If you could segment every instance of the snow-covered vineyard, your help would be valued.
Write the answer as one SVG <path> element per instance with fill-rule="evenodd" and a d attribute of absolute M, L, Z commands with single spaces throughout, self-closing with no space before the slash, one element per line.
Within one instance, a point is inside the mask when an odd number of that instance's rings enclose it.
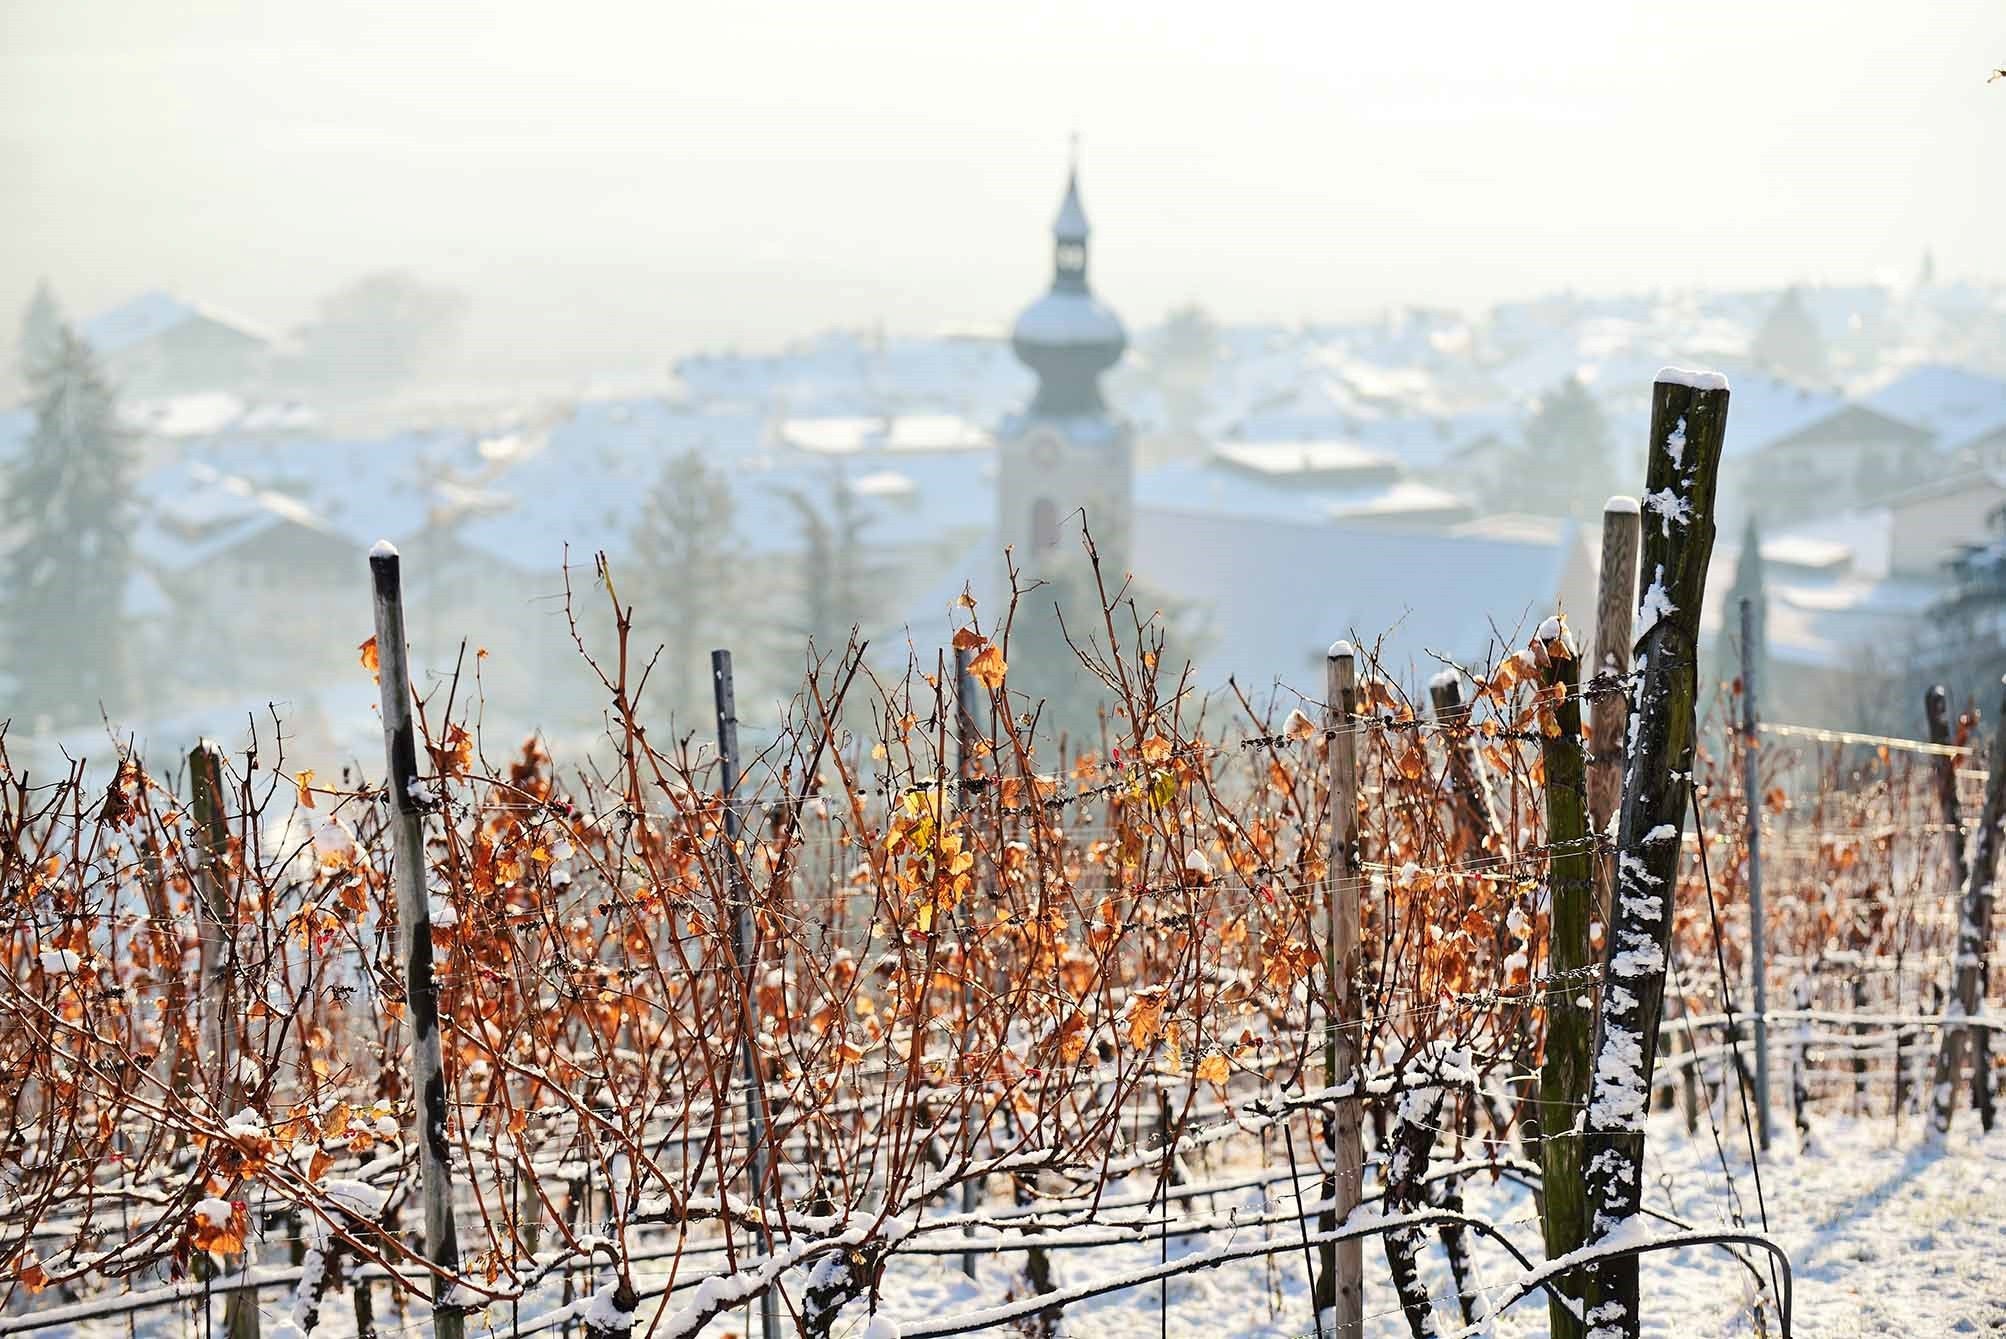
<path fill-rule="evenodd" d="M 651 732 L 655 668 L 610 568 L 568 590 L 565 616 L 609 724 L 601 748 L 574 756 L 483 731 L 485 652 L 412 692 L 399 551 L 372 550 L 376 629 L 350 672 L 379 697 L 385 766 L 317 775 L 288 758 L 282 720 L 255 722 L 251 745 L 51 775 L 0 759 L 0 1061 L 10 1073 L 0 1165 L 1 1334 L 176 1336 L 943 1336 L 965 1334 L 1841 1335 L 1999 1328 L 2006 1298 L 1987 1290 L 2003 1211 L 1987 963 L 2006 784 L 2006 735 L 1954 706 L 1985 684 L 1915 702 L 1915 738 L 1850 735 L 1760 719 L 1761 672 L 1723 683 L 1699 648 L 1731 394 L 1724 376 L 1664 369 L 1653 383 L 1642 503 L 1610 500 L 1592 616 L 1551 617 L 1490 662 L 1449 666 L 1416 701 L 1373 643 L 1334 641 L 1319 681 L 1231 701 L 1195 693 L 1156 616 L 1089 562 L 1058 645 L 1093 682 L 1089 705 L 1029 691 L 1053 650 L 1025 589 L 961 600 L 952 641 L 889 670 L 857 640 L 812 659 L 782 718 L 740 738 L 731 655 L 712 658 L 715 731 Z"/>

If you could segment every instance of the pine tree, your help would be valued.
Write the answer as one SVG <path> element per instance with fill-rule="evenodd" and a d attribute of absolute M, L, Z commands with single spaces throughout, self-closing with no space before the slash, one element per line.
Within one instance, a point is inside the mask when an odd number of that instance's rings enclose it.
<path fill-rule="evenodd" d="M 18 372 L 29 385 L 34 386 L 54 364 L 60 349 L 60 339 L 66 323 L 47 279 L 39 281 L 22 319 L 16 352 Z"/>
<path fill-rule="evenodd" d="M 31 384 L 35 427 L 21 454 L 10 464 L 0 508 L 0 532 L 9 538 L 5 597 L 6 652 L 14 681 L 15 720 L 83 719 L 120 704 L 126 684 L 123 602 L 131 567 L 130 539 L 134 454 L 130 439 L 119 423 L 114 398 L 88 347 L 67 326 L 59 326 L 51 355 Z"/>
<path fill-rule="evenodd" d="M 681 729 L 700 727 L 711 704 L 709 652 L 728 643 L 736 615 L 734 594 L 738 569 L 734 532 L 734 499 L 728 480 L 697 450 L 686 450 L 669 459 L 650 491 L 633 539 L 641 621 L 654 624 L 668 644 L 663 663 L 667 701 Z"/>
<path fill-rule="evenodd" d="M 1588 518 L 1599 516 L 1604 501 L 1617 490 L 1610 452 L 1611 433 L 1602 410 L 1579 376 L 1571 376 L 1543 397 L 1524 428 L 1524 441 L 1500 486 L 1512 505 L 1537 513 Z"/>
<path fill-rule="evenodd" d="M 871 559 L 866 533 L 871 518 L 840 463 L 832 468 L 823 497 L 798 487 L 780 490 L 799 518 L 801 546 L 794 612 L 783 620 L 786 631 L 802 639 L 811 639 L 819 653 L 840 652 L 856 629 L 867 637 L 882 612 L 884 573 Z"/>

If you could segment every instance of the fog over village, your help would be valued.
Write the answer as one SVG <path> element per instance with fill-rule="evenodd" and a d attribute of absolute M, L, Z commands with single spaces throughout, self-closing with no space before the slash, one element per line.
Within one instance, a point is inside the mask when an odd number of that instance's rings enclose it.
<path fill-rule="evenodd" d="M 1975 578 L 1954 565 L 1990 538 L 2006 462 L 2006 294 L 1997 231 L 1902 206 L 1906 244 L 1824 219 L 1808 226 L 1819 250 L 1629 214 L 1630 229 L 1683 244 L 1604 242 L 1585 281 L 1511 209 L 1426 266 L 1388 237 L 1385 196 L 1413 177 L 1388 147 L 1423 132 L 1393 123 L 1257 186 L 1244 179 L 1277 142 L 1222 105 L 1218 128 L 1195 142 L 1238 168 L 1216 179 L 1158 178 L 1145 87 L 1084 73 L 1126 49 L 1099 14 L 1057 42 L 1029 15 L 1000 29 L 991 61 L 1045 51 L 1056 88 L 1000 85 L 977 67 L 990 97 L 1011 100 L 909 128 L 900 139 L 849 140 L 804 121 L 799 150 L 777 141 L 770 119 L 699 106 L 687 122 L 638 120 L 649 64 L 590 46 L 568 29 L 552 51 L 596 62 L 554 67 L 536 52 L 527 19 L 457 34 L 410 19 L 366 26 L 348 40 L 376 75 L 314 44 L 328 36 L 296 14 L 259 27 L 197 15 L 180 28 L 146 14 L 117 36 L 25 11 L 15 21 L 21 111 L 73 107 L 77 133 L 127 154 L 141 132 L 84 103 L 81 87 L 126 88 L 219 147 L 237 144 L 248 179 L 166 182 L 156 162 L 133 165 L 193 216 L 150 219 L 131 259 L 57 123 L 20 117 L 10 152 L 28 186 L 0 292 L 18 313 L 0 458 L 18 463 L 35 432 L 35 395 L 87 362 L 120 441 L 124 552 L 75 635 L 39 638 L 34 668 L 10 662 L 24 719 L 77 744 L 120 731 L 184 748 L 196 735 L 229 733 L 267 700 L 282 702 L 299 749 L 336 757 L 371 736 L 350 652 L 363 633 L 360 557 L 380 537 L 410 550 L 415 655 L 423 673 L 449 674 L 462 638 L 486 650 L 490 720 L 590 736 L 604 702 L 575 675 L 562 611 L 565 555 L 587 572 L 602 550 L 636 603 L 642 640 L 666 644 L 673 706 L 700 723 L 708 702 L 704 656 L 725 639 L 740 651 L 753 703 L 790 688 L 811 633 L 826 650 L 856 626 L 877 656 L 923 659 L 965 581 L 996 591 L 1005 544 L 1024 562 L 1056 534 L 1033 535 L 1040 501 L 1125 530 L 1128 569 L 1173 625 L 1199 686 L 1250 688 L 1312 674 L 1332 628 L 1384 646 L 1386 665 L 1417 680 L 1480 659 L 1555 604 L 1582 614 L 1590 597 L 1604 497 L 1637 492 L 1650 373 L 1665 363 L 1721 367 L 1736 386 L 1708 626 L 1754 532 L 1790 715 L 1832 727 L 1900 721 L 1927 666 L 1972 653 L 1928 611 L 1970 597 Z M 1103 428 L 1124 445 L 1032 490 L 1035 373 L 1012 343 L 1016 320 L 1052 283 L 1053 226 L 1075 165 L 1092 294 L 1121 348 L 1104 375 Z M 373 173 L 471 230 L 442 254 L 437 225 L 375 202 L 340 207 L 356 216 L 346 264 L 322 218 L 254 213 L 257 179 L 323 161 L 357 186 Z M 752 30 L 805 106 L 847 97 L 780 23 L 685 31 L 665 19 L 645 30 L 747 51 Z M 499 270 L 467 258 L 558 235 L 537 174 L 577 191 L 576 242 Z M 494 63 L 437 73 L 473 122 L 421 104 L 424 61 L 462 39 Z M 1893 94 L 1854 91 L 1826 135 L 1895 143 L 1876 109 Z M 970 151 L 983 170 L 929 191 L 956 116 L 983 126 Z M 805 169 L 778 209 L 774 171 L 801 154 L 849 153 L 861 201 L 824 167 Z M 401 154 L 436 162 L 456 141 L 483 173 L 462 186 L 410 179 Z M 686 77 L 660 87 L 662 110 L 698 104 L 711 83 L 678 47 L 666 66 Z M 1383 203 L 1337 205 L 1307 232 L 1276 205 L 1320 189 Z M 751 254 L 711 236 L 679 260 L 692 215 L 742 219 Z M 577 91 L 539 123 L 513 90 L 535 72 Z M 496 167 L 519 157 L 513 200 L 480 225 L 456 202 L 489 199 Z M 1375 102 L 1380 75 L 1324 96 L 1340 126 Z M 14 547 L 57 517 L 17 483 Z M 1184 79 L 1192 56 L 1151 38 L 1130 52 Z M 1989 177 L 1944 139 L 1946 186 Z M 756 145 L 744 175 L 719 166 L 719 135 Z M 1252 49 L 1227 52 L 1214 84 L 1238 92 Z M 1567 140 L 1599 156 L 1649 157 L 1575 129 Z M 857 95 L 844 136 L 874 125 L 879 98 Z M 859 301 L 831 301 L 825 275 L 854 271 Z M 1522 80 L 1505 113 L 1545 124 Z M 1404 289 L 1360 249 L 1380 248 L 1410 277 Z M 345 86 L 356 143 L 331 136 Z M 1876 74 L 1954 88 L 1949 71 Z M 117 666 L 88 624 L 117 625 Z M 1648 38 L 1616 20 L 1590 41 Z M 1306 90 L 1287 83 L 1267 96 L 1296 110 Z M 67 364 L 52 351 L 66 325 L 80 343 Z M 876 52 L 871 67 L 937 74 Z M 309 177 L 298 193 L 311 208 L 328 187 Z M 312 260 L 275 266 L 288 247 L 314 248 Z M 553 162 L 568 126 L 579 160 Z"/>
<path fill-rule="evenodd" d="M 2006 808 L 2006 8 L 1982 0 L 1485 8 L 788 5 L 426 8 L 88 0 L 0 13 L 0 695 L 0 1066 L 27 1076 L 0 1103 L 0 1336 L 287 1339 L 490 1334 L 918 1336 L 1926 1334 L 2006 1330 L 1992 893 Z"/>

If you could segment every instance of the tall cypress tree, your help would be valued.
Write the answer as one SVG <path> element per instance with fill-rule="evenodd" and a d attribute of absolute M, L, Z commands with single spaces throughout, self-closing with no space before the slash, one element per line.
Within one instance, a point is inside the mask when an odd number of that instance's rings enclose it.
<path fill-rule="evenodd" d="M 1732 684 L 1742 673 L 1740 602 L 1744 597 L 1753 601 L 1753 654 L 1758 692 L 1766 694 L 1773 684 L 1768 674 L 1767 651 L 1767 599 L 1758 525 L 1756 515 L 1751 511 L 1746 521 L 1732 585 L 1721 608 L 1721 623 L 1715 653 L 1715 682 Z"/>
<path fill-rule="evenodd" d="M 88 347 L 67 326 L 58 328 L 51 357 L 37 369 L 30 388 L 36 427 L 17 458 L 7 466 L 4 496 L 0 496 L 0 532 L 8 544 L 4 604 L 6 661 L 14 681 L 12 717 L 18 722 L 83 719 L 121 702 L 127 682 L 123 606 L 131 565 L 133 446 L 118 420 L 114 396 Z"/>

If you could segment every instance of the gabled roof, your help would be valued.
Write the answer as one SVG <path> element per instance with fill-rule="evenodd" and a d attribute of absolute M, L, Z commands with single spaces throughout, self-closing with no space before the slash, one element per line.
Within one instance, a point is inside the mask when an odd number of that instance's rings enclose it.
<path fill-rule="evenodd" d="M 1881 412 L 1931 432 L 1947 448 L 2006 424 L 2006 381 L 1966 369 L 1939 364 L 1926 364 L 1909 369 L 1865 396 L 1864 402 Z"/>
<path fill-rule="evenodd" d="M 1847 408 L 1846 400 L 1835 392 L 1806 387 L 1765 374 L 1736 369 L 1732 374 L 1728 419 L 1723 451 L 1727 459 L 1743 459 L 1809 429 Z"/>
<path fill-rule="evenodd" d="M 132 298 L 85 321 L 80 329 L 84 338 L 99 354 L 110 354 L 151 339 L 188 322 L 202 319 L 230 329 L 248 340 L 269 344 L 272 337 L 248 321 L 221 313 L 214 308 L 154 290 Z"/>

